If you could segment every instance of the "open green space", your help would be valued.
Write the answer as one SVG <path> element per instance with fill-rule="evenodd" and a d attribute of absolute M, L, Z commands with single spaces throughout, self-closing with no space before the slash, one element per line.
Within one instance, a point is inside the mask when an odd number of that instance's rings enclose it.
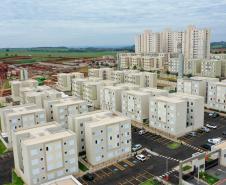
<path fill-rule="evenodd" d="M 175 142 L 171 142 L 173 143 L 170 143 L 166 146 L 169 148 L 173 150 L 178 149 L 181 145 L 182 144 Z"/>
<path fill-rule="evenodd" d="M 23 180 L 19 177 L 17 175 L 13 170 L 12 175 L 12 183 L 6 184 L 4 185 L 24 185 L 24 184 Z"/>
<path fill-rule="evenodd" d="M 33 58 L 31 59 L 22 61 L 25 62 L 29 62 L 31 63 L 40 61 L 37 59 L 43 60 L 47 57 L 49 58 L 53 57 L 57 57 L 80 58 L 85 57 L 90 58 L 95 57 L 99 57 L 107 55 L 111 55 L 116 56 L 117 51 L 62 51 L 54 50 L 38 51 L 20 50 L 10 50 L 8 51 L 0 50 L 0 58 L 10 57 L 21 56 L 28 56 Z"/>
<path fill-rule="evenodd" d="M 158 180 L 151 179 L 149 179 L 144 182 L 139 185 L 160 185 L 160 182 L 156 181 Z"/>
<path fill-rule="evenodd" d="M 200 179 L 201 179 L 206 182 L 210 185 L 212 185 L 219 181 L 219 179 L 218 178 L 211 175 L 205 172 L 200 172 Z"/>
<path fill-rule="evenodd" d="M 88 170 L 89 170 L 83 163 L 79 162 L 79 169 L 84 172 Z"/>

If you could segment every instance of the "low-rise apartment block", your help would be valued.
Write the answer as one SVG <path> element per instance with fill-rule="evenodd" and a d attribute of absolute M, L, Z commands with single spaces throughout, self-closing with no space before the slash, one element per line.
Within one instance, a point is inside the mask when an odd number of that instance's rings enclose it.
<path fill-rule="evenodd" d="M 18 101 L 22 100 L 20 98 L 20 92 L 21 88 L 29 87 L 32 88 L 36 88 L 38 86 L 38 82 L 36 80 L 28 79 L 30 80 L 20 81 L 16 81 L 18 80 L 12 81 L 10 82 L 11 86 L 11 91 L 12 97 L 14 101 Z"/>
<path fill-rule="evenodd" d="M 104 80 L 110 80 L 112 75 L 113 69 L 114 68 L 102 68 L 94 69 L 96 68 L 92 68 L 88 70 L 88 76 L 91 77 L 98 77 Z"/>
<path fill-rule="evenodd" d="M 126 155 L 130 154 L 131 150 L 131 120 L 126 117 L 113 113 L 106 114 L 93 117 L 92 120 L 88 121 L 85 126 L 85 136 L 86 150 L 86 154 L 88 162 L 92 165 L 96 165 L 100 164 L 109 160 L 117 159 Z"/>
<path fill-rule="evenodd" d="M 32 185 L 39 185 L 55 179 L 77 173 L 78 171 L 78 164 L 77 147 L 76 134 L 71 131 L 65 129 L 53 122 L 48 124 L 48 125 L 30 129 L 19 131 L 14 133 L 13 140 L 14 159 L 15 163 L 15 169 L 18 175 L 22 177 L 23 181 L 27 184 Z"/>
<path fill-rule="evenodd" d="M 116 83 L 116 82 L 109 80 L 101 80 L 103 81 L 98 81 L 94 82 L 88 81 L 84 83 L 83 99 L 87 101 L 89 107 L 98 108 L 100 108 L 100 88 L 106 86 L 111 85 L 115 85 Z"/>
<path fill-rule="evenodd" d="M 112 72 L 111 80 L 116 81 L 118 83 L 123 83 L 124 81 L 124 71 L 117 70 Z"/>
<path fill-rule="evenodd" d="M 221 77 L 221 66 L 222 62 L 219 60 L 202 60 L 201 65 L 201 74 L 202 76 L 211 77 Z"/>
<path fill-rule="evenodd" d="M 139 85 L 141 87 L 157 87 L 157 75 L 156 73 L 144 72 L 133 73 L 135 72 L 131 73 L 126 73 L 125 76 L 125 83 L 131 83 L 137 85 Z"/>
<path fill-rule="evenodd" d="M 60 98 L 62 97 L 62 93 L 54 89 L 41 90 L 38 88 L 34 91 L 28 91 L 24 93 L 24 95 L 25 103 L 30 104 L 36 104 L 38 107 L 43 108 L 44 106 L 44 100 L 49 99 L 53 99 Z M 40 85 L 39 87 L 41 87 Z"/>
<path fill-rule="evenodd" d="M 67 128 L 68 126 L 68 117 L 71 115 L 75 115 L 80 114 L 86 112 L 88 112 L 88 109 L 87 102 L 74 97 L 66 97 L 68 98 L 64 98 L 49 100 L 45 100 L 44 102 L 44 106 L 46 113 L 48 122 L 49 121 L 56 121 Z"/>
<path fill-rule="evenodd" d="M 32 128 L 37 126 L 46 124 L 46 114 L 44 109 L 40 108 L 39 108 L 35 105 L 18 105 L 20 106 L 7 107 L 3 108 L 0 110 L 1 120 L 2 131 L 7 139 L 7 147 L 10 148 L 12 147 L 12 133 L 19 130 L 25 129 Z"/>
<path fill-rule="evenodd" d="M 168 96 L 169 92 L 168 90 L 159 89 L 155 88 L 148 87 L 146 88 L 141 88 L 139 89 L 140 91 L 149 93 L 151 97 L 156 96 Z"/>
<path fill-rule="evenodd" d="M 84 74 L 79 72 L 76 72 L 72 73 L 61 73 L 57 74 L 57 80 L 58 78 L 57 87 L 58 89 L 65 92 L 66 91 L 71 91 L 72 89 L 72 79 L 77 78 L 84 78 Z"/>
<path fill-rule="evenodd" d="M 93 111 L 89 112 L 74 116 L 74 115 L 69 116 L 68 121 L 69 121 L 68 124 L 69 125 L 68 128 L 72 131 L 76 133 L 77 139 L 78 153 L 81 155 L 85 154 L 86 149 L 85 138 L 85 128 L 86 124 L 96 118 L 96 117 L 100 119 L 100 118 L 104 118 L 109 116 L 113 114 L 112 113 L 108 111 L 100 110 L 96 111 Z"/>
<path fill-rule="evenodd" d="M 213 109 L 220 111 L 226 112 L 226 83 L 222 82 L 211 82 L 213 83 L 209 83 L 208 90 L 207 107 Z"/>
<path fill-rule="evenodd" d="M 205 102 L 207 102 L 208 92 L 208 84 L 211 82 L 218 82 L 219 80 L 218 78 L 214 78 L 204 77 L 194 76 L 196 77 L 192 77 L 189 79 L 178 79 L 177 82 L 177 92 L 185 93 L 194 95 L 201 96 L 205 97 Z"/>
<path fill-rule="evenodd" d="M 187 101 L 187 117 L 186 128 L 190 128 L 190 131 L 196 130 L 204 126 L 204 97 L 201 96 L 191 95 L 183 93 L 174 93 L 169 95 L 171 96 L 169 97 L 177 97 Z"/>
<path fill-rule="evenodd" d="M 124 91 L 123 90 L 121 99 L 122 103 L 122 114 L 132 119 L 133 120 L 141 122 L 148 119 L 149 115 L 149 109 L 148 102 L 150 94 L 150 93 L 137 90 L 131 90 L 127 91 Z"/>
<path fill-rule="evenodd" d="M 169 95 L 169 97 L 163 96 L 154 97 L 150 98 L 149 111 L 150 114 L 149 119 L 149 126 L 155 128 L 164 133 L 176 137 L 180 137 L 188 132 L 196 130 L 202 127 L 204 123 L 204 98 L 200 96 L 190 95 L 182 93 L 173 94 Z"/>
<path fill-rule="evenodd" d="M 180 98 L 173 97 L 159 96 L 158 97 L 154 97 L 150 98 L 149 109 L 149 126 L 157 129 L 163 132 L 171 135 L 177 137 L 184 135 L 187 131 L 191 130 L 186 127 L 187 117 L 187 101 Z"/>
<path fill-rule="evenodd" d="M 78 78 L 76 79 L 72 79 L 72 95 L 78 97 L 82 99 L 83 98 L 84 84 L 88 79 L 86 78 Z"/>

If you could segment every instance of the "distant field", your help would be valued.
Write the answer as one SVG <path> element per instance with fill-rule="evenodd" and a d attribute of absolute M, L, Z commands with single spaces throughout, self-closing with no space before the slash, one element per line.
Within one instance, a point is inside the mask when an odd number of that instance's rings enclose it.
<path fill-rule="evenodd" d="M 96 57 L 100 57 L 106 55 L 111 55 L 115 56 L 117 52 L 115 51 L 77 51 L 39 51 L 28 51 L 26 50 L 10 51 L 5 52 L 7 51 L 0 50 L 0 58 L 8 57 L 12 56 L 30 56 L 38 58 L 53 57 L 64 57 L 81 58 L 85 57 L 89 58 Z"/>

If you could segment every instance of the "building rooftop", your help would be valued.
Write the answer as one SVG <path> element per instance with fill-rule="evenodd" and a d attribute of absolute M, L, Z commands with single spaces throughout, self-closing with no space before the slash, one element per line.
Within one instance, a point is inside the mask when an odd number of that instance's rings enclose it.
<path fill-rule="evenodd" d="M 177 103 L 186 102 L 186 101 L 182 99 L 177 97 L 172 97 L 163 96 L 159 96 L 151 98 L 159 101 L 162 101 L 172 103 Z"/>
<path fill-rule="evenodd" d="M 62 127 L 56 122 L 55 121 L 53 122 L 49 122 L 48 125 L 42 126 L 24 130 L 19 131 L 14 134 L 16 135 L 27 134 L 28 137 L 22 141 L 22 144 L 31 146 L 35 144 L 52 141 L 62 138 L 70 136 L 73 136 L 74 134 L 73 132 Z"/>

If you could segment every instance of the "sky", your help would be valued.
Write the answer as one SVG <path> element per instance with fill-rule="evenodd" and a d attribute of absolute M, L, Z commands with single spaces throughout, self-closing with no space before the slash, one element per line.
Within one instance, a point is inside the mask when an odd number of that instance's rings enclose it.
<path fill-rule="evenodd" d="M 1 0 L 0 5 L 0 48 L 30 47 L 53 46 L 81 47 L 92 46 L 125 46 L 134 44 L 134 36 L 146 29 L 150 29 L 154 31 L 160 31 L 166 28 L 170 28 L 176 31 L 184 30 L 189 25 L 195 25 L 200 28 L 207 27 L 212 29 L 212 41 L 226 41 L 226 0 L 188 0 L 184 1 L 180 0 Z"/>

